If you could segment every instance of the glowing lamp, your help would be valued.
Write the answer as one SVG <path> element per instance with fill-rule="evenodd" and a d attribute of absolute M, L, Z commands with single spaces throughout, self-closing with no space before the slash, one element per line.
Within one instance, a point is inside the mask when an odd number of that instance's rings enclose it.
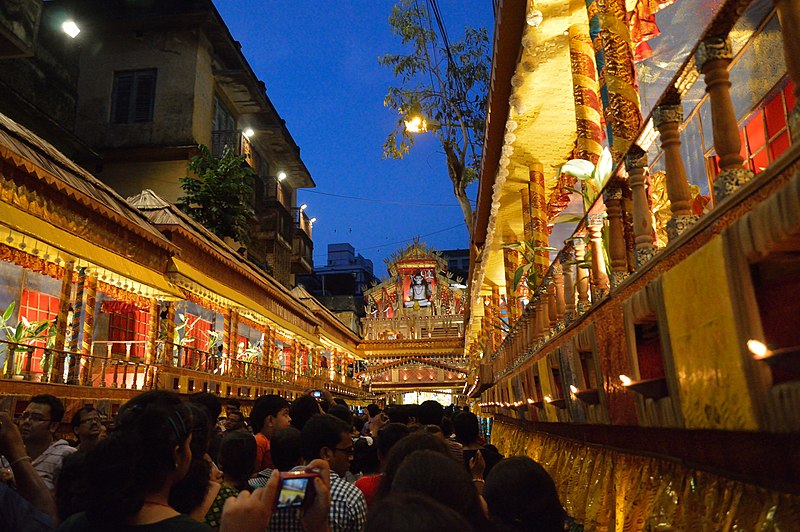
<path fill-rule="evenodd" d="M 619 378 L 623 386 L 630 386 L 633 381 L 627 376 L 623 374 L 622 373 L 619 377 Z"/>
<path fill-rule="evenodd" d="M 73 20 L 68 20 L 63 22 L 61 27 L 64 32 L 70 37 L 74 39 L 80 32 L 81 30 Z"/>
<path fill-rule="evenodd" d="M 769 351 L 770 351 L 765 344 L 757 340 L 753 339 L 749 339 L 747 342 L 748 349 L 756 359 L 761 359 L 768 355 Z"/>
<path fill-rule="evenodd" d="M 281 181 L 285 180 L 287 176 L 285 172 L 279 172 L 277 176 L 278 180 Z"/>
<path fill-rule="evenodd" d="M 247 138 L 249 139 L 250 138 L 254 135 L 254 130 L 250 128 L 248 128 L 243 131 L 243 135 Z"/>
<path fill-rule="evenodd" d="M 569 387 L 572 394 L 577 394 L 579 390 L 578 389 L 575 385 L 570 385 L 570 387 Z"/>

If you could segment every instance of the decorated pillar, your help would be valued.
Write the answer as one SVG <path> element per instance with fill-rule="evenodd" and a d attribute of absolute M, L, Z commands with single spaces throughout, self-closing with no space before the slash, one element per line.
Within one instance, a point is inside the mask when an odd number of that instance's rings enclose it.
<path fill-rule="evenodd" d="M 262 329 L 263 339 L 261 346 L 261 359 L 260 364 L 271 368 L 270 352 L 271 336 L 271 328 L 265 325 Z"/>
<path fill-rule="evenodd" d="M 594 51 L 589 30 L 589 25 L 585 23 L 574 23 L 568 29 L 573 87 L 575 103 L 577 137 L 576 142 L 576 158 L 584 159 L 596 164 L 603 148 L 602 143 L 602 108 L 600 100 Z"/>
<path fill-rule="evenodd" d="M 230 341 L 230 348 L 229 352 L 232 359 L 238 359 L 239 353 L 238 348 L 239 332 L 239 313 L 236 309 L 231 309 L 231 318 L 230 329 L 231 329 L 229 337 Z"/>
<path fill-rule="evenodd" d="M 639 97 L 636 85 L 633 50 L 627 20 L 625 0 L 586 0 L 589 23 L 599 76 L 600 93 L 603 105 L 610 150 L 615 161 L 619 160 L 633 143 L 641 125 L 641 117 Z"/>
<path fill-rule="evenodd" d="M 492 319 L 491 323 L 492 327 L 491 332 L 491 342 L 493 351 L 499 349 L 502 342 L 502 335 L 500 331 L 500 291 L 498 286 L 492 286 L 491 299 Z"/>
<path fill-rule="evenodd" d="M 639 148 L 630 152 L 625 161 L 626 168 L 629 176 L 628 182 L 632 192 L 633 227 L 635 244 L 634 256 L 636 268 L 640 267 L 652 258 L 655 254 L 654 237 L 654 231 L 646 188 L 645 168 L 647 167 L 647 154 Z"/>
<path fill-rule="evenodd" d="M 611 264 L 611 286 L 615 287 L 621 283 L 628 274 L 627 253 L 624 230 L 623 211 L 623 183 L 615 182 L 605 187 L 604 198 L 609 225 L 608 229 L 609 233 L 609 257 Z"/>
<path fill-rule="evenodd" d="M 230 308 L 226 308 L 223 313 L 223 336 L 222 340 L 223 350 L 223 355 L 230 357 L 231 355 L 231 350 L 232 322 L 232 318 L 233 310 Z"/>
<path fill-rule="evenodd" d="M 147 336 L 147 342 L 145 352 L 146 375 L 143 389 L 154 389 L 155 368 L 152 366 L 156 358 L 158 343 L 160 308 L 160 304 L 158 300 L 154 299 L 150 302 L 148 331 Z"/>
<path fill-rule="evenodd" d="M 774 0 L 782 29 L 784 56 L 787 69 L 790 79 L 795 83 L 794 94 L 796 102 L 794 107 L 790 112 L 788 121 L 792 139 L 795 144 L 800 138 L 800 110 L 798 106 L 800 101 L 800 43 L 796 37 L 800 31 L 800 0 Z"/>
<path fill-rule="evenodd" d="M 735 112 L 730 93 L 731 84 L 728 71 L 733 55 L 730 42 L 727 38 L 713 37 L 700 43 L 695 56 L 696 67 L 703 74 L 710 103 L 714 144 L 714 148 L 719 158 L 719 173 L 714 183 L 715 201 L 720 201 L 753 178 L 753 172 L 743 166 L 744 160 L 740 153 L 741 144 Z M 784 33 L 784 40 L 789 39 L 789 34 Z"/>
<path fill-rule="evenodd" d="M 175 344 L 175 337 L 176 325 L 175 321 L 176 311 L 176 306 L 175 302 L 170 302 L 167 307 L 166 328 L 166 338 L 167 343 L 164 347 L 164 364 L 168 366 L 172 366 L 174 360 L 177 348 Z"/>
<path fill-rule="evenodd" d="M 699 220 L 698 216 L 692 214 L 691 205 L 691 193 L 680 151 L 681 142 L 679 128 L 683 121 L 683 112 L 680 104 L 673 105 L 661 105 L 655 108 L 653 112 L 654 124 L 661 136 L 661 143 L 664 154 L 667 193 L 671 205 L 672 217 L 667 223 L 667 232 L 669 240 L 674 240 L 688 228 Z"/>
<path fill-rule="evenodd" d="M 572 245 L 575 252 L 576 270 L 577 302 L 577 312 L 579 316 L 589 309 L 589 270 L 583 266 L 586 260 L 586 243 L 583 237 L 579 236 L 572 239 Z"/>
<path fill-rule="evenodd" d="M 609 290 L 609 280 L 606 267 L 605 253 L 603 246 L 603 240 L 604 218 L 602 214 L 589 214 L 587 217 L 588 221 L 587 226 L 589 232 L 589 236 L 591 259 L 591 277 L 592 303 L 595 304 L 608 294 Z"/>
<path fill-rule="evenodd" d="M 534 267 L 539 283 L 543 280 L 549 267 L 549 254 L 545 249 L 549 244 L 549 232 L 547 214 L 547 204 L 545 188 L 545 178 L 542 164 L 537 162 L 531 165 L 529 173 L 529 186 L 532 238 L 533 246 L 541 249 L 534 251 Z"/>
<path fill-rule="evenodd" d="M 566 309 L 564 277 L 562 265 L 560 257 L 557 257 L 553 266 L 553 281 L 555 288 L 556 311 L 557 329 L 562 330 L 566 313 Z"/>
<path fill-rule="evenodd" d="M 561 254 L 560 259 L 560 265 L 562 266 L 563 288 L 565 311 L 564 318 L 565 326 L 569 326 L 577 315 L 576 311 L 575 278 L 576 265 L 575 267 L 575 257 L 574 248 L 573 250 L 570 244 Z"/>
<path fill-rule="evenodd" d="M 52 380 L 57 383 L 63 383 L 63 378 L 65 355 L 62 351 L 67 349 L 66 340 L 69 312 L 71 305 L 72 288 L 74 276 L 74 262 L 66 262 L 64 269 L 64 274 L 61 287 L 58 314 L 56 319 L 55 348 L 58 352 L 56 353 Z"/>
<path fill-rule="evenodd" d="M 556 289 L 553 277 L 547 277 L 547 313 L 548 318 L 547 325 L 548 331 L 555 331 L 558 323 L 557 310 Z"/>
<path fill-rule="evenodd" d="M 87 379 L 86 371 L 91 369 L 87 367 L 88 362 L 86 357 L 91 356 L 92 352 L 97 286 L 97 273 L 93 271 L 87 275 L 85 293 L 86 299 L 80 346 L 80 352 L 82 356 L 81 367 L 79 368 L 79 382 L 85 383 Z"/>
<path fill-rule="evenodd" d="M 519 251 L 508 248 L 503 248 L 504 269 L 506 285 L 507 303 L 510 323 L 515 323 L 521 314 L 521 308 L 519 307 L 518 288 L 514 286 L 515 271 L 519 268 L 520 264 Z"/>
<path fill-rule="evenodd" d="M 78 272 L 76 292 L 71 330 L 71 334 L 69 350 L 71 353 L 68 371 L 67 383 L 74 384 L 78 376 L 79 366 L 79 359 L 75 356 L 81 352 L 81 339 L 82 325 L 85 308 L 85 302 L 87 275 L 87 268 L 81 267 Z"/>

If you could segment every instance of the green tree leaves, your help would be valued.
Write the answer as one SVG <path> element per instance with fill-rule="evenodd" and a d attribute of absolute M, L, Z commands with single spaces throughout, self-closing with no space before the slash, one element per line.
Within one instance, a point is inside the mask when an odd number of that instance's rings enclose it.
<path fill-rule="evenodd" d="M 214 157 L 206 146 L 199 145 L 200 154 L 192 158 L 188 167 L 195 177 L 188 176 L 181 179 L 181 186 L 185 195 L 178 200 L 184 212 L 221 238 L 229 237 L 246 245 L 249 241 L 249 228 L 254 217 L 254 211 L 251 202 L 255 173 L 248 164 L 244 155 L 238 156 L 226 145 L 220 158 Z"/>

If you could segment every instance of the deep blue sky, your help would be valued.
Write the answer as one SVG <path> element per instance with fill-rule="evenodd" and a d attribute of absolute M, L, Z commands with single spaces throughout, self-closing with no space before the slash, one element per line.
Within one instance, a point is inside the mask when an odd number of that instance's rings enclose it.
<path fill-rule="evenodd" d="M 257 76 L 265 82 L 269 96 L 301 150 L 301 156 L 318 187 L 299 191 L 299 203 L 308 203 L 308 215 L 318 219 L 313 230 L 315 264 L 325 265 L 328 243 L 350 242 L 361 255 L 372 260 L 378 277 L 387 274 L 383 259 L 417 235 L 436 249 L 468 248 L 468 235 L 447 174 L 443 155 L 433 135 L 419 137 L 412 152 L 403 160 L 382 159 L 381 148 L 397 117 L 382 104 L 388 87 L 396 83 L 391 70 L 378 65 L 378 56 L 403 51 L 398 37 L 392 35 L 388 23 L 393 0 L 213 0 Z M 488 27 L 491 41 L 493 17 L 491 0 L 439 0 L 440 11 L 451 42 L 462 40 L 465 25 Z M 362 201 L 324 195 L 333 194 L 376 200 Z M 444 207 L 416 206 L 409 203 L 450 205 Z M 474 201 L 476 190 L 474 185 L 467 191 Z"/>

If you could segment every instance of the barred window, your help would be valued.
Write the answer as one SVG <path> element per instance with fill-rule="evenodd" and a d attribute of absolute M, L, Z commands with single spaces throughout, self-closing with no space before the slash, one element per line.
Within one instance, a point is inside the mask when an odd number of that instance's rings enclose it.
<path fill-rule="evenodd" d="M 112 97 L 111 121 L 116 124 L 127 124 L 151 122 L 153 118 L 156 80 L 156 69 L 121 72 L 115 73 Z"/>

